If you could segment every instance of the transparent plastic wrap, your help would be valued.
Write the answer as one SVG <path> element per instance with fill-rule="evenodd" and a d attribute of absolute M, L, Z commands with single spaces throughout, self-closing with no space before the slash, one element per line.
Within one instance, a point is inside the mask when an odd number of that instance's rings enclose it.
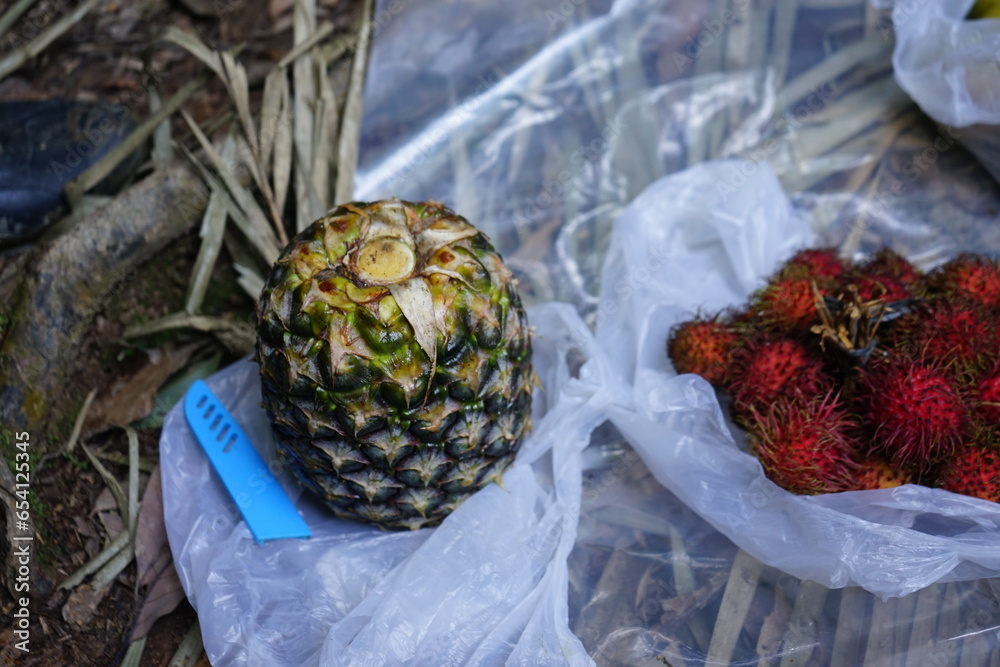
<path fill-rule="evenodd" d="M 950 128 L 952 133 L 971 151 L 996 178 L 1000 181 L 1000 79 L 997 75 L 997 60 L 1000 49 L 1000 18 L 966 20 L 976 0 L 928 0 L 924 2 L 884 0 L 873 0 L 874 6 L 892 9 L 892 18 L 883 22 L 883 32 L 888 36 L 894 29 L 896 42 L 893 59 L 897 81 L 928 115 Z"/>
<path fill-rule="evenodd" d="M 768 482 L 739 444 L 707 383 L 674 375 L 662 348 L 670 325 L 690 312 L 738 303 L 794 248 L 811 242 L 836 245 L 853 257 L 887 244 L 926 268 L 965 250 L 1000 253 L 998 185 L 951 136 L 927 121 L 894 79 L 885 21 L 867 2 L 636 0 L 551 3 L 430 0 L 413 4 L 379 0 L 367 88 L 356 198 L 440 199 L 485 230 L 518 276 L 536 338 L 544 390 L 536 395 L 536 428 L 501 490 L 490 486 L 435 529 L 396 535 L 328 518 L 305 497 L 297 500 L 316 536 L 312 541 L 256 545 L 227 509 L 227 499 L 176 413 L 164 428 L 162 465 L 169 535 L 186 590 L 198 611 L 213 664 L 625 664 L 757 664 L 759 660 L 800 664 L 985 664 L 998 648 L 1000 606 L 992 578 L 996 509 L 981 501 L 946 498 L 954 517 L 922 510 L 944 493 L 923 489 L 796 499 Z M 247 362 L 218 376 L 215 387 L 255 441 L 266 448 L 270 436 L 260 408 L 255 368 Z M 859 530 L 856 550 L 821 540 L 836 526 Z M 921 547 L 905 572 L 892 561 L 916 539 Z M 883 595 L 918 593 L 884 601 L 853 583 Z M 713 505 L 724 495 L 736 515 Z"/>

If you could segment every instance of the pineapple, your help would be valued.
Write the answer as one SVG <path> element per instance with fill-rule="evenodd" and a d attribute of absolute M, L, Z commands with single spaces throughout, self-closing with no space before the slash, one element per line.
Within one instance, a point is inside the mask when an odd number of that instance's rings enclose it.
<path fill-rule="evenodd" d="M 484 234 L 442 204 L 387 201 L 343 204 L 294 238 L 273 267 L 259 301 L 257 349 L 264 404 L 273 426 L 280 456 L 304 487 L 316 495 L 337 516 L 368 521 L 386 528 L 418 528 L 437 524 L 470 494 L 502 476 L 529 427 L 533 379 L 528 325 L 511 274 Z"/>

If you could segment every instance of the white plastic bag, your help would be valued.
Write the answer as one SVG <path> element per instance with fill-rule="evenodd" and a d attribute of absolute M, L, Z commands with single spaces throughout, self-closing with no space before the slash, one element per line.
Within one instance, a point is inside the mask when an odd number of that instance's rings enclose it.
<path fill-rule="evenodd" d="M 894 30 L 896 41 L 893 54 L 895 76 L 900 85 L 929 116 L 948 127 L 948 137 L 942 137 L 943 142 L 956 138 L 966 146 L 996 178 L 1000 181 L 1000 79 L 996 62 L 1000 51 L 1000 19 L 965 20 L 976 0 L 931 0 L 917 1 L 873 0 L 875 7 L 892 8 L 891 26 L 883 24 L 883 34 L 887 36 Z M 945 143 L 934 148 L 939 152 L 948 148 Z"/>
<path fill-rule="evenodd" d="M 493 484 L 472 496 L 435 529 L 392 533 L 333 517 L 296 490 L 288 472 L 282 477 L 315 536 L 308 540 L 278 540 L 257 546 L 203 455 L 178 406 L 167 416 L 160 443 L 167 531 L 184 588 L 201 621 L 203 640 L 212 665 L 492 665 L 502 658 L 510 665 L 584 665 L 593 664 L 567 626 L 566 559 L 574 543 L 581 491 L 581 452 L 614 396 L 623 396 L 588 330 L 573 309 L 563 303 L 532 308 L 528 317 L 534 329 L 535 363 L 545 391 L 534 403 L 535 429 L 522 446 L 514 466 L 503 477 L 503 488 Z M 256 364 L 247 360 L 216 375 L 208 382 L 268 461 L 275 461 L 270 429 L 263 412 Z M 566 357 L 571 349 L 589 359 L 576 379 L 569 374 Z"/>
<path fill-rule="evenodd" d="M 617 219 L 603 275 L 598 340 L 612 356 L 612 365 L 632 383 L 631 405 L 618 404 L 609 411 L 613 422 L 637 450 L 657 480 L 744 550 L 768 565 L 832 588 L 856 585 L 882 597 L 901 596 L 940 581 L 966 580 L 1000 575 L 1000 504 L 910 484 L 895 489 L 808 496 L 791 495 L 767 479 L 758 461 L 739 447 L 739 434 L 727 422 L 711 385 L 696 375 L 676 375 L 664 353 L 664 343 L 669 327 L 699 310 L 712 311 L 740 303 L 796 249 L 814 243 L 808 222 L 795 214 L 769 166 L 746 162 L 708 162 L 657 182 L 640 195 Z M 739 188 L 722 187 L 743 173 Z"/>

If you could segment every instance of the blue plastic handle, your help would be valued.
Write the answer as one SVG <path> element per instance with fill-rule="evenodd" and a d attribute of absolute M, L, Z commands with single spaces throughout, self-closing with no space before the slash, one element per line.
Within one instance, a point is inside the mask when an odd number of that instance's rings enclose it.
<path fill-rule="evenodd" d="M 303 519 L 260 455 L 231 415 L 203 381 L 197 379 L 186 393 L 184 404 L 184 413 L 188 423 L 258 543 L 274 539 L 311 537 L 311 532 Z"/>

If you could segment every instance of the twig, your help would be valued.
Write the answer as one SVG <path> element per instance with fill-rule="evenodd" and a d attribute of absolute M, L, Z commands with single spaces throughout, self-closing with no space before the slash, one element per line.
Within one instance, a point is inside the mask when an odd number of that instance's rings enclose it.
<path fill-rule="evenodd" d="M 64 448 L 64 453 L 68 454 L 72 452 L 76 445 L 86 419 L 87 414 L 97 392 L 97 388 L 93 388 L 87 395 L 74 423 L 73 428 Z"/>
<path fill-rule="evenodd" d="M 296 61 L 300 57 L 315 46 L 316 46 L 334 30 L 334 25 L 328 22 L 323 22 L 318 28 L 307 37 L 300 42 L 297 42 L 291 51 L 290 51 L 278 62 L 277 67 L 280 71 Z"/>
<path fill-rule="evenodd" d="M 128 327 L 123 334 L 125 338 L 133 338 L 151 335 L 160 332 L 180 328 L 189 328 L 208 333 L 224 331 L 230 331 L 239 326 L 236 322 L 224 318 L 201 315 L 192 315 L 182 312 L 169 315 L 157 320 Z"/>
<path fill-rule="evenodd" d="M 739 550 L 734 561 L 720 607 L 706 659 L 706 662 L 716 661 L 726 665 L 730 661 L 739 636 L 742 631 L 751 602 L 757 589 L 762 568 L 762 563 L 744 551 Z"/>
<path fill-rule="evenodd" d="M 199 622 L 197 619 L 186 634 L 170 661 L 167 667 L 192 667 L 199 658 L 204 650 Z"/>
<path fill-rule="evenodd" d="M 120 515 L 124 521 L 128 521 L 128 512 L 129 506 L 122 488 L 119 482 L 91 451 L 86 445 L 81 444 L 80 447 L 105 482 L 115 500 Z"/>
<path fill-rule="evenodd" d="M 130 537 L 127 531 L 123 531 L 113 540 L 96 556 L 90 561 L 80 568 L 57 587 L 61 590 L 73 588 L 80 584 L 87 576 L 96 571 L 108 562 L 122 550 L 129 541 Z"/>
<path fill-rule="evenodd" d="M 4 35 L 30 7 L 34 4 L 36 0 L 17 0 L 0 18 L 0 36 Z"/>
<path fill-rule="evenodd" d="M 2 80 L 32 58 L 40 54 L 50 44 L 77 23 L 85 15 L 98 4 L 101 0 L 87 0 L 78 6 L 72 12 L 53 24 L 46 30 L 24 47 L 13 52 L 4 58 L 0 60 L 0 80 Z"/>

